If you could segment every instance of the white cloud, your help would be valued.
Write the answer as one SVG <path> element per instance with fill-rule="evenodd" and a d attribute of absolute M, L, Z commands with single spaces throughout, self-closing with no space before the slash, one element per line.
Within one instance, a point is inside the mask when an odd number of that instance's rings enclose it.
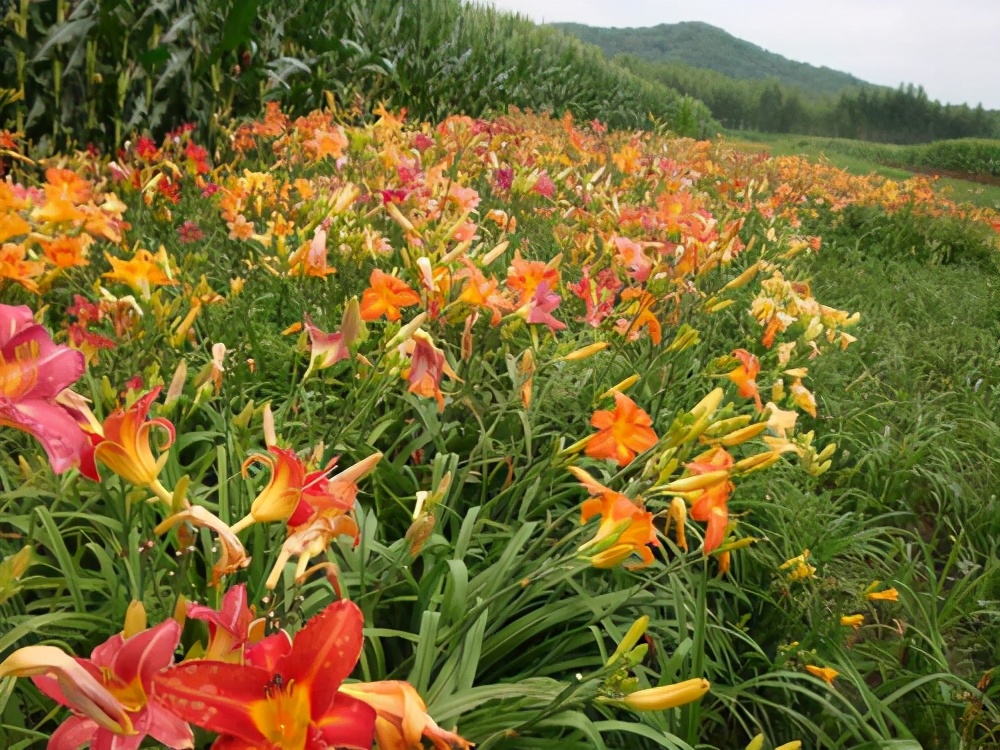
<path fill-rule="evenodd" d="M 605 0 L 487 0 L 500 9 L 516 11 L 538 22 L 572 21 L 597 26 L 646 26 L 684 21 L 701 21 L 715 25 L 742 39 L 789 58 L 846 72 L 873 83 L 892 86 L 905 82 L 923 86 L 931 98 L 950 103 L 982 104 L 988 108 L 1000 110 L 1000 2 L 996 0 L 954 0 L 944 4 L 935 0 L 831 0 L 822 3 L 797 0 L 620 0 L 610 3 Z"/>

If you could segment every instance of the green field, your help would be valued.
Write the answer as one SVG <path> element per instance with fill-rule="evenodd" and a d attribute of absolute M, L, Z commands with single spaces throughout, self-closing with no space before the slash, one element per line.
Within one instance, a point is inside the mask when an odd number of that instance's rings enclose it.
<path fill-rule="evenodd" d="M 884 164 L 871 157 L 850 152 L 858 147 L 867 148 L 873 144 L 856 141 L 845 141 L 838 147 L 832 139 L 805 135 L 760 133 L 742 133 L 733 131 L 726 134 L 725 139 L 730 146 L 743 151 L 765 151 L 775 156 L 801 155 L 811 160 L 824 160 L 855 175 L 877 174 L 893 180 L 904 180 L 923 173 Z M 936 185 L 941 193 L 959 203 L 966 202 L 985 208 L 1000 208 L 1000 186 L 951 177 L 938 177 Z"/>

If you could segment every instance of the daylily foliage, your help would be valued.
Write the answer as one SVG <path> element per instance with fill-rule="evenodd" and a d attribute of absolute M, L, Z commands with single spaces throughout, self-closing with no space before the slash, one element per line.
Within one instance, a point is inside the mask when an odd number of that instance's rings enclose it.
<path fill-rule="evenodd" d="M 215 166 L 187 129 L 171 133 L 161 145 L 142 137 L 110 161 L 87 156 L 0 184 L 0 288 L 33 305 L 0 305 L 0 423 L 13 455 L 41 448 L 65 496 L 97 506 L 115 548 L 74 529 L 55 554 L 85 558 L 109 573 L 127 564 L 120 586 L 157 611 L 158 624 L 127 635 L 102 632 L 90 659 L 75 658 L 22 632 L 0 675 L 32 678 L 43 693 L 71 710 L 49 747 L 135 748 L 146 735 L 170 747 L 193 747 L 191 724 L 217 736 L 213 747 L 306 750 L 327 747 L 448 750 L 516 731 L 515 725 L 481 724 L 475 737 L 462 730 L 464 709 L 503 723 L 479 679 L 507 688 L 491 669 L 516 653 L 483 653 L 483 638 L 513 627 L 502 607 L 523 593 L 534 609 L 550 580 L 627 581 L 641 607 L 640 588 L 686 565 L 724 573 L 750 543 L 740 485 L 746 475 L 792 459 L 816 477 L 829 469 L 835 447 L 815 447 L 807 425 L 824 411 L 807 381 L 815 357 L 850 346 L 855 315 L 819 304 L 791 261 L 820 244 L 798 232 L 799 215 L 820 201 L 793 161 L 768 165 L 797 189 L 785 190 L 726 176 L 746 164 L 735 153 L 713 153 L 709 144 L 516 113 L 487 121 L 453 115 L 433 127 L 379 110 L 367 125 L 348 126 L 327 110 L 293 120 L 271 104 L 263 119 L 229 127 L 229 148 Z M 710 695 L 700 667 L 639 689 L 662 666 L 643 666 L 638 637 L 610 664 L 583 654 L 587 675 L 540 674 L 524 691 L 586 712 L 671 711 Z M 496 559 L 545 558 L 529 575 L 511 580 L 468 568 L 494 554 L 480 539 L 525 528 L 521 548 L 496 551 Z M 834 181 L 836 206 L 880 201 L 895 211 L 901 202 L 871 185 Z M 701 332 L 733 314 L 733 340 L 705 345 Z M 460 633 L 462 648 L 438 664 L 435 637 Z M 587 607 L 591 629 L 622 617 Z M 416 602 L 428 608 L 411 622 L 392 608 Z M 898 592 L 873 588 L 866 597 L 890 606 Z M 168 231 L 175 240 L 151 250 L 139 245 Z M 13 465 L 30 488 L 35 460 Z M 832 684 L 834 670 L 809 665 L 805 669 Z M 157 231 L 135 232 L 125 221 L 141 218 Z M 436 570 L 448 570 L 447 583 L 421 584 Z M 67 583 L 76 606 L 89 593 Z M 928 199 L 928 211 L 960 210 Z M 529 218 L 545 231 L 521 232 Z M 840 621 L 858 629 L 861 614 Z"/>

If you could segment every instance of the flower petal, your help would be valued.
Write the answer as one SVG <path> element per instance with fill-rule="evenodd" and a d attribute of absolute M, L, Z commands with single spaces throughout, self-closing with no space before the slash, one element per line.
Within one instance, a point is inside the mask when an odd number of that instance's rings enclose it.
<path fill-rule="evenodd" d="M 336 695 L 334 703 L 317 723 L 322 737 L 329 747 L 344 748 L 352 750 L 370 750 L 374 739 L 376 713 L 375 709 L 359 699 L 340 693 Z"/>
<path fill-rule="evenodd" d="M 157 700 L 173 714 L 183 720 L 219 734 L 231 735 L 253 742 L 262 742 L 265 738 L 253 720 L 253 708 L 266 699 L 266 692 L 272 677 L 271 673 L 253 667 L 213 661 L 192 660 L 163 671 L 153 677 L 153 690 Z"/>
<path fill-rule="evenodd" d="M 344 600 L 332 603 L 310 620 L 295 636 L 291 652 L 283 663 L 283 676 L 300 684 L 310 684 L 312 717 L 317 723 L 331 705 L 343 680 L 353 671 L 362 650 L 364 617 L 361 611 L 353 602 Z"/>

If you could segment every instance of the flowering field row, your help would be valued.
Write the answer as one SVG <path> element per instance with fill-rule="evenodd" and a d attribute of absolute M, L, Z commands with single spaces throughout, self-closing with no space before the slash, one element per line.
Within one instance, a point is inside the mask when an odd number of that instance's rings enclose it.
<path fill-rule="evenodd" d="M 814 731 L 872 739 L 885 734 L 832 686 L 844 679 L 817 646 L 788 645 L 755 666 L 759 699 L 738 700 L 713 652 L 713 596 L 739 599 L 732 568 L 751 545 L 775 545 L 740 508 L 741 488 L 765 469 L 800 478 L 819 477 L 830 468 L 837 446 L 818 443 L 810 371 L 852 344 L 858 315 L 816 301 L 797 263 L 823 247 L 802 223 L 855 204 L 961 218 L 1000 230 L 1000 217 L 941 201 L 922 180 L 902 184 L 858 178 L 795 159 L 768 160 L 650 133 L 623 133 L 520 113 L 487 121 L 453 116 L 431 129 L 384 111 L 373 125 L 350 128 L 325 111 L 294 120 L 272 107 L 263 119 L 232 126 L 228 151 L 211 155 L 183 127 L 159 143 L 141 136 L 111 158 L 87 151 L 35 164 L 11 134 L 1 134 L 0 155 L 13 173 L 0 187 L 0 411 L 2 534 L 0 676 L 32 678 L 0 683 L 0 706 L 13 748 L 50 735 L 49 747 L 139 748 L 145 737 L 170 747 L 371 748 L 546 746 L 744 744 L 761 729 L 791 730 L 772 716 L 767 678 L 838 704 L 841 727 Z M 876 581 L 831 603 L 831 638 L 845 642 L 898 598 L 895 587 Z M 800 585 L 816 573 L 808 550 L 795 550 L 773 575 L 786 586 Z"/>

